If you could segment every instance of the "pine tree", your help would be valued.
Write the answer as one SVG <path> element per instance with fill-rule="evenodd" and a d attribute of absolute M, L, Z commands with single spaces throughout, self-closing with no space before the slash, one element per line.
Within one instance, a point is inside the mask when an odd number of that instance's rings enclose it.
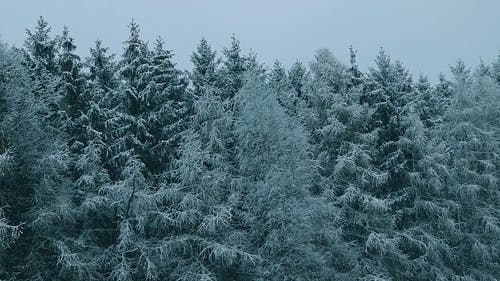
<path fill-rule="evenodd" d="M 292 84 L 286 70 L 279 61 L 275 61 L 272 69 L 269 74 L 269 80 L 268 84 L 273 94 L 275 94 L 280 104 L 284 109 L 287 114 L 295 118 L 303 118 L 304 111 L 306 110 L 306 106 L 305 101 L 301 99 L 297 92 L 295 92 Z"/>
<path fill-rule="evenodd" d="M 310 65 L 311 71 L 313 75 L 313 81 L 314 89 L 311 89 L 308 99 L 308 106 L 312 109 L 314 113 L 307 122 L 312 133 L 313 143 L 316 145 L 319 141 L 320 133 L 317 131 L 321 128 L 326 125 L 328 112 L 338 94 L 346 88 L 347 74 L 347 67 L 335 58 L 331 51 L 324 49 L 316 51 L 315 60 Z"/>
<path fill-rule="evenodd" d="M 245 267 L 254 266 L 258 259 L 254 254 L 250 254 L 244 233 L 239 227 L 235 209 L 239 201 L 238 194 L 233 187 L 233 180 L 234 168 L 231 160 L 232 134 L 232 118 L 228 101 L 223 101 L 219 93 L 207 84 L 202 95 L 197 98 L 195 105 L 195 114 L 192 120 L 192 126 L 183 135 L 183 142 L 180 147 L 180 158 L 176 161 L 175 172 L 179 182 L 167 190 L 179 194 L 171 209 L 183 216 L 176 216 L 177 224 L 173 228 L 179 235 L 175 238 L 181 241 L 185 239 L 192 251 L 191 256 L 177 255 L 174 260 L 179 264 L 172 274 L 172 278 L 176 277 L 186 280 L 245 280 L 249 277 Z M 193 256 L 200 256 L 198 260 L 190 261 Z"/>
<path fill-rule="evenodd" d="M 223 62 L 223 66 L 221 70 L 221 76 L 224 77 L 224 82 L 223 82 L 225 90 L 223 94 L 225 99 L 232 99 L 241 88 L 243 86 L 244 80 L 245 65 L 246 63 L 244 57 L 241 56 L 240 41 L 233 35 L 231 38 L 231 47 L 223 50 L 224 59 Z"/>
<path fill-rule="evenodd" d="M 278 93 L 287 91 L 288 82 L 287 79 L 288 79 L 287 75 L 286 70 L 283 66 L 279 61 L 275 61 L 269 75 L 269 82 L 270 86 L 273 90 L 274 91 Z"/>
<path fill-rule="evenodd" d="M 116 69 L 116 65 L 114 61 L 114 54 L 108 55 L 108 48 L 102 46 L 101 40 L 96 40 L 94 48 L 90 48 L 90 56 L 85 59 L 84 65 L 88 70 L 87 80 L 89 84 L 85 99 L 87 101 L 97 102 L 105 102 L 101 105 L 110 108 L 119 103 L 118 102 L 112 93 L 117 89 L 118 82 L 115 76 Z"/>
<path fill-rule="evenodd" d="M 42 71 L 47 71 L 54 75 L 57 71 L 56 55 L 57 53 L 57 41 L 51 38 L 49 32 L 50 34 L 51 29 L 48 25 L 47 21 L 41 16 L 38 20 L 34 31 L 27 29 L 28 38 L 25 43 L 26 48 L 29 51 L 28 62 L 29 67 L 35 74 L 40 76 Z"/>
<path fill-rule="evenodd" d="M 29 70 L 29 73 L 34 85 L 34 94 L 40 101 L 40 114 L 46 115 L 48 119 L 56 126 L 65 119 L 66 114 L 61 107 L 61 102 L 62 98 L 59 92 L 55 88 L 59 79 L 57 75 L 59 71 L 57 61 L 58 47 L 57 40 L 50 37 L 50 28 L 44 18 L 40 17 L 37 22 L 34 32 L 27 30 L 28 37 L 25 42 L 25 46 L 27 50 L 26 57 L 26 63 Z"/>
<path fill-rule="evenodd" d="M 454 97 L 450 106 L 443 117 L 443 123 L 436 131 L 436 135 L 441 136 L 444 140 L 449 149 L 448 162 L 445 176 L 446 182 L 445 196 L 455 203 L 449 212 L 457 220 L 457 227 L 449 233 L 447 239 L 452 249 L 453 256 L 460 257 L 450 261 L 448 265 L 453 271 L 452 277 L 459 278 L 481 280 L 493 280 L 500 273 L 496 262 L 491 262 L 498 256 L 499 250 L 498 239 L 492 238 L 498 236 L 498 192 L 496 188 L 498 176 L 498 137 L 498 111 L 495 106 L 499 103 L 500 92 L 498 86 L 491 77 L 478 70 L 473 75 L 463 62 L 459 61 L 452 69 L 454 76 L 453 86 Z"/>
<path fill-rule="evenodd" d="M 274 95 L 270 94 L 259 74 L 249 79 L 238 97 L 239 114 L 235 129 L 237 140 L 237 157 L 239 164 L 241 202 L 246 202 L 240 206 L 241 222 L 247 229 L 251 247 L 264 259 L 254 273 L 256 280 L 317 279 L 320 273 L 321 258 L 314 250 L 312 243 L 312 227 L 309 223 L 311 212 L 310 184 L 313 173 L 313 163 L 310 159 L 306 134 L 303 128 L 288 117 L 280 107 Z"/>
<path fill-rule="evenodd" d="M 210 86 L 214 86 L 220 84 L 220 79 L 218 76 L 218 69 L 220 61 L 216 59 L 216 52 L 212 51 L 211 47 L 205 38 L 202 38 L 198 46 L 196 51 L 191 56 L 191 61 L 194 66 L 190 78 L 192 82 L 194 87 L 194 91 L 195 95 L 199 95 L 203 87 Z"/>
<path fill-rule="evenodd" d="M 157 40 L 153 53 L 150 65 L 144 72 L 142 79 L 146 85 L 144 90 L 140 91 L 138 96 L 141 107 L 141 112 L 136 120 L 135 128 L 137 131 L 137 139 L 141 144 L 137 151 L 146 165 L 147 170 L 154 174 L 158 174 L 171 167 L 177 156 L 176 150 L 180 140 L 180 133 L 187 128 L 187 118 L 190 113 L 192 100 L 186 90 L 187 84 L 185 77 L 180 71 L 176 69 L 172 59 L 173 54 L 169 51 L 164 49 L 161 38 Z"/>
<path fill-rule="evenodd" d="M 20 215 L 19 209 L 22 205 L 21 201 L 23 200 L 22 191 L 23 187 L 18 186 L 18 168 L 15 157 L 15 149 L 12 142 L 12 136 L 9 136 L 9 127 L 12 115 L 9 109 L 11 96 L 16 88 L 21 85 L 13 81 L 19 81 L 20 73 L 16 73 L 16 68 L 20 68 L 20 62 L 12 50 L 8 50 L 8 46 L 0 42 L 0 195 L 0 278 L 5 279 L 9 279 L 9 270 L 8 265 L 12 263 L 13 258 L 9 259 L 9 254 L 8 252 L 13 244 L 22 233 L 22 225 L 12 220 L 19 220 Z"/>
<path fill-rule="evenodd" d="M 357 50 L 354 50 L 352 46 L 351 45 L 349 49 L 350 53 L 350 65 L 348 70 L 350 78 L 349 78 L 348 82 L 347 82 L 350 87 L 355 87 L 359 86 L 362 82 L 363 76 L 362 78 L 363 73 L 359 70 L 359 67 L 357 63 Z"/>
<path fill-rule="evenodd" d="M 67 109 L 67 114 L 72 121 L 80 116 L 86 110 L 84 98 L 84 78 L 81 72 L 82 65 L 79 56 L 74 53 L 76 47 L 73 42 L 73 38 L 69 37 L 69 29 L 65 26 L 61 37 L 59 38 L 61 51 L 58 57 L 58 66 L 61 78 L 60 83 L 57 87 L 61 94 L 64 98 Z"/>
<path fill-rule="evenodd" d="M 315 99 L 324 101 L 314 103 L 313 109 L 322 115 L 322 122 L 317 122 L 315 141 L 317 145 L 316 154 L 319 176 L 315 178 L 315 193 L 320 196 L 321 208 L 319 215 L 319 223 L 326 225 L 318 230 L 324 250 L 329 262 L 328 266 L 341 279 L 356 280 L 377 271 L 380 277 L 390 275 L 384 267 L 380 267 L 367 249 L 366 245 L 372 233 L 383 232 L 391 222 L 388 216 L 389 202 L 384 198 L 377 198 L 375 191 L 382 186 L 388 175 L 374 164 L 376 134 L 369 129 L 370 124 L 374 111 L 367 105 L 362 103 L 364 84 L 348 84 L 337 91 L 331 82 L 339 79 L 338 72 L 345 68 L 341 65 L 333 67 L 318 60 L 315 64 L 313 87 L 315 94 Z M 349 81 L 352 74 L 347 73 L 345 78 Z M 334 60 L 330 58 L 326 62 Z"/>
<path fill-rule="evenodd" d="M 306 89 L 307 85 L 309 79 L 306 67 L 300 62 L 299 63 L 298 61 L 293 64 L 288 72 L 288 76 L 290 81 L 290 83 L 294 91 L 297 98 L 306 100 L 307 98 L 305 94 Z"/>
<path fill-rule="evenodd" d="M 139 96 L 139 93 L 145 88 L 147 81 L 143 80 L 143 75 L 149 66 L 149 58 L 150 54 L 145 43 L 140 38 L 140 30 L 138 24 L 132 20 L 130 24 L 129 23 L 130 33 L 128 40 L 124 42 L 124 51 L 119 71 L 120 75 L 123 80 L 122 91 L 124 95 L 125 108 L 125 112 L 133 116 L 137 116 L 141 111 Z"/>
<path fill-rule="evenodd" d="M 314 63 L 313 61 L 310 66 L 311 70 L 317 79 L 321 79 L 325 84 L 326 88 L 332 93 L 337 93 L 343 90 L 346 86 L 347 80 L 347 76 L 346 74 L 348 70 L 346 66 L 339 62 L 329 50 L 325 49 L 321 49 L 316 52 Z"/>
<path fill-rule="evenodd" d="M 413 87 L 410 75 L 407 70 L 398 62 L 392 63 L 389 56 L 382 49 L 376 59 L 377 68 L 371 68 L 363 99 L 362 101 L 375 109 L 371 126 L 371 130 L 376 131 L 379 150 L 376 156 L 377 164 L 382 169 L 389 173 L 389 178 L 385 188 L 380 189 L 380 195 L 395 191 L 405 184 L 406 179 L 405 170 L 402 165 L 405 161 L 404 156 L 398 146 L 398 140 L 404 134 L 405 126 L 402 119 L 411 112 L 407 106 L 412 99 Z"/>
<path fill-rule="evenodd" d="M 492 75 L 494 80 L 498 83 L 500 83 L 500 51 L 499 54 L 494 62 L 492 63 L 491 68 Z"/>

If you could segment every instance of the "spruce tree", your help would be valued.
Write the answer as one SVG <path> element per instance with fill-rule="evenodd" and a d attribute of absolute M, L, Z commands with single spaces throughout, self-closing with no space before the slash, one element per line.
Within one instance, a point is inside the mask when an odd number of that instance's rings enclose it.
<path fill-rule="evenodd" d="M 124 52 L 119 67 L 119 73 L 123 81 L 122 89 L 124 101 L 124 112 L 133 116 L 139 115 L 141 111 L 141 107 L 140 103 L 139 94 L 145 88 L 147 81 L 143 80 L 143 75 L 149 66 L 149 56 L 150 54 L 145 43 L 140 38 L 140 29 L 137 23 L 132 20 L 129 26 L 129 30 L 130 34 L 128 40 L 124 42 Z"/>
<path fill-rule="evenodd" d="M 138 97 L 141 107 L 141 112 L 137 117 L 135 127 L 137 131 L 137 139 L 141 143 L 137 151 L 141 157 L 145 164 L 147 169 L 153 174 L 158 174 L 172 167 L 173 160 L 177 158 L 177 154 L 176 150 L 180 140 L 180 133 L 187 128 L 187 119 L 190 113 L 192 102 L 190 94 L 186 90 L 187 82 L 184 76 L 180 71 L 176 69 L 172 59 L 173 54 L 169 51 L 164 49 L 163 42 L 161 38 L 157 40 L 149 67 L 145 70 L 141 79 L 144 80 L 145 88 L 140 92 Z"/>
<path fill-rule="evenodd" d="M 220 84 L 220 78 L 218 77 L 219 65 L 220 61 L 216 57 L 216 52 L 212 50 L 212 49 L 208 42 L 205 38 L 202 38 L 200 42 L 197 47 L 197 49 L 191 56 L 191 61 L 194 66 L 190 78 L 193 84 L 194 90 L 195 95 L 199 95 L 204 87 L 210 86 L 214 86 Z"/>
<path fill-rule="evenodd" d="M 472 74 L 463 62 L 459 61 L 452 69 L 454 77 L 453 83 L 454 97 L 444 116 L 442 125 L 436 129 L 436 135 L 442 137 L 449 149 L 446 174 L 442 175 L 446 181 L 445 196 L 455 204 L 448 210 L 457 222 L 456 227 L 448 233 L 447 240 L 451 247 L 453 256 L 458 257 L 449 261 L 447 265 L 453 270 L 452 277 L 474 280 L 493 280 L 499 273 L 499 269 L 495 260 L 499 252 L 498 239 L 492 238 L 498 236 L 498 226 L 497 222 L 499 201 L 498 191 L 495 187 L 498 179 L 498 137 L 498 111 L 496 107 L 500 98 L 498 85 L 490 76 L 478 71 Z"/>
<path fill-rule="evenodd" d="M 236 148 L 239 167 L 241 198 L 242 203 L 239 209 L 242 225 L 247 228 L 249 243 L 262 260 L 258 267 L 252 271 L 256 280 L 318 279 L 322 266 L 321 256 L 313 250 L 312 239 L 313 231 L 310 223 L 311 207 L 310 186 L 315 167 L 309 155 L 306 132 L 303 127 L 297 124 L 282 111 L 274 95 L 270 94 L 259 73 L 249 79 L 238 97 L 239 114 L 235 127 L 237 142 Z"/>
<path fill-rule="evenodd" d="M 491 68 L 491 73 L 494 80 L 498 83 L 500 83 L 500 51 L 499 54 L 497 56 L 496 60 L 492 63 Z"/>
<path fill-rule="evenodd" d="M 232 99 L 241 88 L 244 82 L 245 63 L 245 58 L 241 55 L 240 42 L 233 33 L 231 40 L 231 46 L 223 50 L 224 59 L 223 60 L 223 66 L 221 70 L 221 76 L 225 78 L 223 82 L 225 90 L 223 94 L 225 99 Z"/>
<path fill-rule="evenodd" d="M 7 45 L 0 42 L 0 265 L 0 278 L 9 280 L 11 271 L 9 266 L 13 265 L 13 260 L 18 260 L 18 256 L 11 257 L 9 251 L 16 247 L 11 248 L 13 244 L 22 233 L 22 223 L 20 220 L 22 215 L 20 210 L 23 206 L 23 202 L 27 197 L 22 195 L 25 187 L 19 185 L 19 180 L 22 176 L 19 172 L 19 164 L 16 160 L 17 152 L 14 146 L 15 140 L 10 133 L 11 124 L 14 120 L 14 115 L 12 111 L 12 97 L 16 88 L 20 88 L 22 81 L 19 71 L 21 64 L 18 52 L 14 50 L 9 50 Z"/>
<path fill-rule="evenodd" d="M 74 53 L 76 49 L 73 40 L 69 35 L 69 29 L 65 25 L 62 35 L 59 39 L 60 49 L 61 50 L 58 57 L 58 66 L 61 78 L 58 86 L 57 87 L 64 99 L 64 102 L 68 116 L 72 122 L 73 121 L 80 116 L 86 110 L 84 97 L 85 83 L 84 78 L 81 72 L 82 65 L 79 56 Z"/>

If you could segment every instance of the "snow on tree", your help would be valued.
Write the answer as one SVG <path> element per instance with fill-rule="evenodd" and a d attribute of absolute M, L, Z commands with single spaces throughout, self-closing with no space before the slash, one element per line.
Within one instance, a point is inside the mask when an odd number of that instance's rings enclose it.
<path fill-rule="evenodd" d="M 223 78 L 223 84 L 225 90 L 223 94 L 225 99 L 232 99 L 241 88 L 244 82 L 244 76 L 246 60 L 241 54 L 240 42 L 233 33 L 231 40 L 231 46 L 223 50 L 224 59 L 222 63 L 223 65 L 222 69 L 220 70 L 220 74 Z"/>
<path fill-rule="evenodd" d="M 237 139 L 236 150 L 239 167 L 241 199 L 245 204 L 240 205 L 241 211 L 242 223 L 248 230 L 248 238 L 252 246 L 263 260 L 253 278 L 259 280 L 314 279 L 320 274 L 321 258 L 314 250 L 312 244 L 311 205 L 312 199 L 310 195 L 311 181 L 314 170 L 314 164 L 310 157 L 307 141 L 307 135 L 303 127 L 286 115 L 279 105 L 274 95 L 270 94 L 262 78 L 257 73 L 250 77 L 237 98 L 239 113 L 235 126 L 235 131 Z"/>
<path fill-rule="evenodd" d="M 85 104 L 83 96 L 85 84 L 84 86 L 85 81 L 81 72 L 82 65 L 79 56 L 74 53 L 76 46 L 74 45 L 73 38 L 69 36 L 69 31 L 68 27 L 64 27 L 62 35 L 58 40 L 60 45 L 60 52 L 58 58 L 58 65 L 61 77 L 60 84 L 56 87 L 64 98 L 68 116 L 72 119 L 74 119 L 81 115 L 81 113 L 85 111 Z"/>
<path fill-rule="evenodd" d="M 186 90 L 187 84 L 184 76 L 180 71 L 176 69 L 172 59 L 173 54 L 169 51 L 164 49 L 163 41 L 160 37 L 156 42 L 149 67 L 145 69 L 142 78 L 146 86 L 142 91 L 140 91 L 138 96 L 141 108 L 141 112 L 137 117 L 136 122 L 133 126 L 137 131 L 137 138 L 140 143 L 137 151 L 146 165 L 147 169 L 154 174 L 162 172 L 166 169 L 172 167 L 173 161 L 177 157 L 176 150 L 180 140 L 180 133 L 187 128 L 187 118 L 190 113 L 191 101 L 191 97 Z"/>
<path fill-rule="evenodd" d="M 147 49 L 147 45 L 140 38 L 140 30 L 138 25 L 133 19 L 129 25 L 130 31 L 129 29 L 130 34 L 128 40 L 124 42 L 124 52 L 119 67 L 119 72 L 123 80 L 121 92 L 123 92 L 123 96 L 125 105 L 125 112 L 133 116 L 137 116 L 141 110 L 139 97 L 139 93 L 145 88 L 146 81 L 142 80 L 143 73 L 149 68 L 149 59 L 150 53 Z"/>
<path fill-rule="evenodd" d="M 8 251 L 10 247 L 19 237 L 22 233 L 22 223 L 13 222 L 12 219 L 18 220 L 19 212 L 17 209 L 21 198 L 18 193 L 20 188 L 16 189 L 17 181 L 17 163 L 16 163 L 14 147 L 12 147 L 12 139 L 9 135 L 8 128 L 12 116 L 9 112 L 9 101 L 13 88 L 20 85 L 13 81 L 19 80 L 15 69 L 21 67 L 18 58 L 7 46 L 0 42 L 0 265 L 0 278 L 5 279 L 9 278 L 8 264 L 11 264 L 8 259 L 9 255 Z"/>
<path fill-rule="evenodd" d="M 276 96 L 280 104 L 285 110 L 288 115 L 295 117 L 302 117 L 306 109 L 306 105 L 305 101 L 301 97 L 302 91 L 302 86 L 298 86 L 298 93 L 296 90 L 294 85 L 292 84 L 291 77 L 289 77 L 286 70 L 279 61 L 275 61 L 269 75 L 269 86 L 272 90 L 272 91 Z M 297 72 L 295 77 L 294 75 L 294 79 L 301 80 L 297 77 L 301 74 Z M 295 70 L 300 71 L 296 67 Z M 298 83 L 302 83 L 304 82 L 299 82 L 295 81 Z"/>
<path fill-rule="evenodd" d="M 171 52 L 160 38 L 151 47 L 141 39 L 139 26 L 133 21 L 119 62 L 98 39 L 90 51 L 90 56 L 81 62 L 67 28 L 53 39 L 47 22 L 40 17 L 34 29 L 28 30 L 24 48 L 14 48 L 0 43 L 0 280 L 429 280 L 495 280 L 499 274 L 500 241 L 499 146 L 500 61 L 482 62 L 473 70 L 460 61 L 451 68 L 451 80 L 440 74 L 436 83 L 422 74 L 414 81 L 407 68 L 381 50 L 372 69 L 363 74 L 358 65 L 356 52 L 351 46 L 347 65 L 326 49 L 318 50 L 308 68 L 297 61 L 288 70 L 278 61 L 268 70 L 253 51 L 243 56 L 238 39 L 233 34 L 230 47 L 222 51 L 222 59 L 203 38 L 190 58 L 194 66 L 190 73 L 177 69 Z"/>
<path fill-rule="evenodd" d="M 195 96 L 196 95 L 201 92 L 203 87 L 211 86 L 215 86 L 216 84 L 220 84 L 220 79 L 218 75 L 220 60 L 216 59 L 216 52 L 212 50 L 212 49 L 208 42 L 205 38 L 202 38 L 198 46 L 196 51 L 191 56 L 191 61 L 194 66 L 190 78 L 193 84 Z"/>
<path fill-rule="evenodd" d="M 447 199 L 454 202 L 453 208 L 450 208 L 450 213 L 457 221 L 457 227 L 451 232 L 447 238 L 449 244 L 453 245 L 453 256 L 459 257 L 450 262 L 454 278 L 466 278 L 480 280 L 493 280 L 499 273 L 498 263 L 491 262 L 497 258 L 499 252 L 498 235 L 498 217 L 499 195 L 497 187 L 499 158 L 498 153 L 499 149 L 498 130 L 499 113 L 497 107 L 500 96 L 500 92 L 497 82 L 479 69 L 472 74 L 461 60 L 451 69 L 454 76 L 452 85 L 454 95 L 451 103 L 443 117 L 443 123 L 436 129 L 435 134 L 442 139 L 449 150 L 446 161 L 441 162 L 448 167 L 443 173 L 446 180 L 446 185 L 443 191 Z"/>

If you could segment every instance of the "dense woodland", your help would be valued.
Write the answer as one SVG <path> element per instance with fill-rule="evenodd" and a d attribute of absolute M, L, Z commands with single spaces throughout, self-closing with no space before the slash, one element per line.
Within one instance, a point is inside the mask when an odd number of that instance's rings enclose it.
<path fill-rule="evenodd" d="M 65 27 L 61 34 L 53 34 L 47 22 L 41 17 L 34 28 L 28 29 L 24 48 L 0 46 L 0 280 L 228 280 L 500 280 L 500 59 L 470 68 L 460 61 L 451 67 L 451 77 L 440 75 L 434 84 L 425 76 L 413 77 L 405 66 L 381 50 L 367 73 L 358 68 L 355 49 L 350 48 L 350 62 L 342 63 L 327 49 L 318 50 L 312 63 L 297 62 L 288 69 L 278 62 L 266 68 L 254 53 L 244 54 L 235 35 L 219 55 L 204 38 L 191 54 L 192 70 L 180 71 L 173 61 L 173 53 L 161 38 L 152 44 L 141 39 L 139 26 L 131 21 L 129 38 L 123 43 L 123 55 L 115 56 L 98 40 L 85 59 L 79 57 L 70 31 Z"/>

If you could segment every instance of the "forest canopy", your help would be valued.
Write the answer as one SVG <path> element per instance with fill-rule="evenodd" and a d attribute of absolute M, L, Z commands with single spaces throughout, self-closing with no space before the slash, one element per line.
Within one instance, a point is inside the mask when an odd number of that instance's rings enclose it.
<path fill-rule="evenodd" d="M 471 67 L 459 60 L 451 69 L 451 75 L 430 79 L 424 75 L 414 77 L 406 66 L 382 49 L 366 73 L 358 67 L 356 49 L 349 48 L 350 62 L 339 61 L 329 49 L 319 49 L 310 63 L 298 62 L 287 68 L 277 60 L 270 68 L 261 63 L 255 53 L 244 53 L 235 34 L 221 53 L 216 52 L 204 37 L 193 50 L 191 71 L 179 70 L 173 60 L 174 53 L 160 37 L 154 42 L 143 41 L 138 23 L 131 21 L 121 56 L 112 54 L 99 39 L 84 58 L 78 55 L 69 27 L 56 35 L 42 16 L 27 32 L 24 48 L 0 44 L 0 280 L 298 280 L 499 280 L 500 268 L 500 58 Z"/>

